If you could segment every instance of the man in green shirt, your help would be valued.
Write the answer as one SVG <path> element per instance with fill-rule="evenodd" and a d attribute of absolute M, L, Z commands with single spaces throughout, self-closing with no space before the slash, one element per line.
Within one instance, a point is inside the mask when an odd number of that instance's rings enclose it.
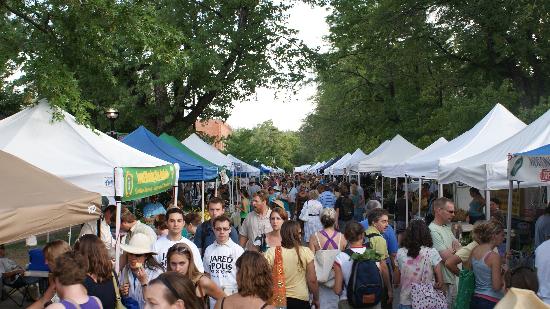
<path fill-rule="evenodd" d="M 389 257 L 386 241 L 381 234 L 384 232 L 388 225 L 389 220 L 388 217 L 388 212 L 384 209 L 377 208 L 369 212 L 367 219 L 368 219 L 369 227 L 365 232 L 368 240 L 370 248 L 374 250 L 381 255 L 381 258 L 379 264 L 380 271 L 387 291 L 387 298 L 386 302 L 390 304 L 393 298 L 393 288 L 391 284 L 388 267 L 385 261 Z"/>
<path fill-rule="evenodd" d="M 433 242 L 433 246 L 439 253 L 442 259 L 442 263 L 453 256 L 460 247 L 460 244 L 453 234 L 451 230 L 450 222 L 454 216 L 455 206 L 451 200 L 447 198 L 442 197 L 437 199 L 433 203 L 434 221 L 429 226 Z M 457 277 L 448 268 L 444 267 L 442 269 L 444 282 L 447 287 L 447 301 L 450 308 L 452 306 L 457 293 Z"/>

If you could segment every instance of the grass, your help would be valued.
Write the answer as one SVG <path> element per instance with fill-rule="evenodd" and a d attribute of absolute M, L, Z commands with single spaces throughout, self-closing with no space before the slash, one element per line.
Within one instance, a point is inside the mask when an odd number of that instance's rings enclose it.
<path fill-rule="evenodd" d="M 22 240 L 11 243 L 5 245 L 6 249 L 6 256 L 16 261 L 18 265 L 25 267 L 29 263 L 28 251 L 33 248 L 40 247 L 38 248 L 43 248 L 47 242 L 48 234 L 37 235 L 37 246 L 30 247 L 26 246 L 25 240 Z M 49 240 L 51 241 L 59 239 L 63 240 L 68 241 L 68 236 L 69 228 L 66 228 L 49 233 Z M 72 227 L 71 241 L 70 243 L 72 246 L 78 238 L 80 230 L 80 225 Z"/>

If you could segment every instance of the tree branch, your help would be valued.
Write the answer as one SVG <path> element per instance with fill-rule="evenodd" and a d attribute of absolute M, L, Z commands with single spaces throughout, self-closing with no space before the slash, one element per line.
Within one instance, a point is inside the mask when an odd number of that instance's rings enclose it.
<path fill-rule="evenodd" d="M 51 34 L 51 28 L 41 25 L 28 16 L 24 13 L 14 8 L 13 8 L 7 4 L 7 0 L 0 0 L 0 5 L 3 6 L 10 12 L 24 20 L 30 24 L 38 30 L 46 34 Z"/>

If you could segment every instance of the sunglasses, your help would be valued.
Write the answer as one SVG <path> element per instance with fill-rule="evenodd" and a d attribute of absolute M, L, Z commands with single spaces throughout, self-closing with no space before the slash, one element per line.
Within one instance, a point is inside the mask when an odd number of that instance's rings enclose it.
<path fill-rule="evenodd" d="M 215 228 L 215 230 L 219 232 L 224 231 L 230 231 L 230 228 Z"/>
<path fill-rule="evenodd" d="M 188 252 L 190 251 L 189 248 L 180 244 L 176 244 L 169 248 L 168 252 L 175 252 L 173 251 L 180 253 Z"/>

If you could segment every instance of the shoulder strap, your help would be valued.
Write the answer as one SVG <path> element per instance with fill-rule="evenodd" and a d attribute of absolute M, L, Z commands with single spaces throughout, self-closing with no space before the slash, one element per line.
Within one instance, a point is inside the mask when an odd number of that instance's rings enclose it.
<path fill-rule="evenodd" d="M 351 259 L 351 255 L 352 256 L 354 252 L 349 248 L 347 248 L 343 251 L 350 256 Z"/>
<path fill-rule="evenodd" d="M 263 309 L 267 307 L 268 305 L 268 303 L 264 303 L 262 306 L 262 307 L 259 308 L 262 309 Z"/>
<path fill-rule="evenodd" d="M 121 300 L 120 292 L 119 289 L 117 281 L 115 277 L 114 272 L 112 272 L 112 279 L 115 292 L 115 296 L 117 301 Z"/>
<path fill-rule="evenodd" d="M 221 303 L 221 309 L 223 309 L 224 305 L 225 297 L 223 297 Z"/>

